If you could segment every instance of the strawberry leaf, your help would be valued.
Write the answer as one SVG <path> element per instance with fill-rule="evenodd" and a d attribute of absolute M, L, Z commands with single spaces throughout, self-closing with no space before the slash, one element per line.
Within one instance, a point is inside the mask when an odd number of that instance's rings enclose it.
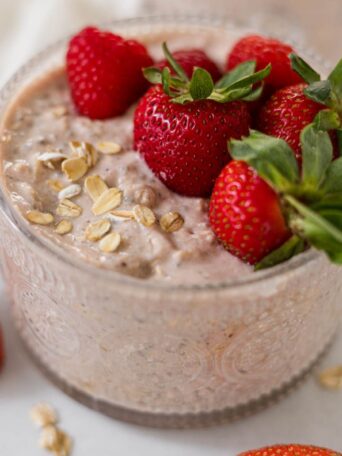
<path fill-rule="evenodd" d="M 302 182 L 305 188 L 311 190 L 318 190 L 325 178 L 327 170 L 332 160 L 333 154 L 333 148 L 328 132 L 317 130 L 313 124 L 310 124 L 302 130 L 300 138 L 301 142 L 303 162 L 302 169 Z"/>
<path fill-rule="evenodd" d="M 170 99 L 170 102 L 178 104 L 186 104 L 186 103 L 194 101 L 190 93 L 188 92 L 185 93 L 177 96 Z"/>
<path fill-rule="evenodd" d="M 281 139 L 275 138 L 256 131 L 252 130 L 249 137 L 246 137 L 241 140 L 231 140 L 229 144 L 229 149 L 233 158 L 237 160 L 242 160 L 246 162 L 256 170 L 260 176 L 272 185 L 277 191 L 284 191 L 293 185 L 298 183 L 299 177 L 298 165 L 293 152 L 289 145 Z"/>
<path fill-rule="evenodd" d="M 164 67 L 162 70 L 161 76 L 162 78 L 162 84 L 164 92 L 170 96 L 171 96 L 171 91 L 170 87 L 171 75 L 170 69 L 168 67 Z"/>
<path fill-rule="evenodd" d="M 291 62 L 291 66 L 293 70 L 309 84 L 322 80 L 320 76 L 311 66 L 295 53 L 291 53 L 289 56 Z"/>
<path fill-rule="evenodd" d="M 228 91 L 225 93 L 218 93 L 218 92 L 214 90 L 210 96 L 208 98 L 215 101 L 222 103 L 224 103 L 240 99 L 243 99 L 251 94 L 251 87 L 247 87 L 245 88 L 241 88 L 235 89 Z"/>
<path fill-rule="evenodd" d="M 296 235 L 292 235 L 282 246 L 277 249 L 273 251 L 256 264 L 254 268 L 255 271 L 260 270 L 274 266 L 281 263 L 302 252 L 305 250 L 305 242 L 301 238 Z"/>
<path fill-rule="evenodd" d="M 319 201 L 312 204 L 310 206 L 313 210 L 317 211 L 329 209 L 338 209 L 342 211 L 342 193 L 329 193 L 321 198 Z"/>
<path fill-rule="evenodd" d="M 315 247 L 320 250 L 324 250 L 331 259 L 333 261 L 341 264 L 342 260 L 342 231 L 339 226 L 342 226 L 342 211 L 334 211 L 334 216 L 327 211 L 317 212 L 306 206 L 290 195 L 286 195 L 285 198 L 286 202 L 296 210 L 298 213 L 290 218 L 290 227 L 294 233 L 296 233 Z M 339 224 L 335 221 L 340 217 Z"/>
<path fill-rule="evenodd" d="M 195 100 L 205 99 L 210 96 L 214 88 L 214 84 L 211 76 L 209 72 L 201 68 L 195 68 L 190 83 L 189 91 L 194 101 Z"/>
<path fill-rule="evenodd" d="M 320 76 L 310 65 L 297 55 L 292 53 L 290 54 L 291 66 L 293 70 L 297 72 L 309 85 L 304 91 L 304 93 L 307 97 L 316 102 L 328 106 L 339 113 L 341 123 L 342 113 L 342 58 L 337 64 L 326 80 L 322 81 Z"/>
<path fill-rule="evenodd" d="M 342 264 L 342 255 L 340 250 L 338 250 L 339 246 L 337 246 L 332 248 L 328 251 L 325 251 L 332 262 L 339 265 Z"/>
<path fill-rule="evenodd" d="M 328 77 L 328 79 L 331 83 L 332 89 L 340 105 L 342 104 L 342 59 L 341 59 L 333 70 Z M 342 109 L 342 106 L 339 107 Z"/>
<path fill-rule="evenodd" d="M 160 69 L 153 67 L 143 68 L 143 74 L 144 76 L 150 83 L 155 84 L 161 84 L 162 82 L 162 73 Z"/>
<path fill-rule="evenodd" d="M 249 102 L 258 100 L 262 94 L 264 88 L 264 84 L 262 82 L 261 85 L 249 93 L 250 94 L 242 98 L 242 100 L 247 101 Z"/>
<path fill-rule="evenodd" d="M 330 231 L 331 224 L 322 217 L 320 217 L 320 223 L 316 223 L 318 218 L 316 220 L 310 219 L 302 219 L 298 224 L 299 229 L 312 246 L 319 250 L 323 250 L 327 254 L 331 261 L 338 264 L 342 264 L 342 242 L 337 239 Z"/>
<path fill-rule="evenodd" d="M 340 207 L 330 208 L 325 207 L 321 207 L 318 212 L 320 216 L 327 220 L 336 227 L 342 230 L 342 212 Z"/>
<path fill-rule="evenodd" d="M 223 86 L 219 88 L 215 87 L 212 93 L 208 98 L 213 100 L 219 102 L 223 103 L 239 99 L 248 99 L 249 95 L 253 94 L 251 98 L 254 100 L 261 95 L 262 91 L 257 89 L 255 90 L 253 89 L 253 85 L 261 81 L 268 76 L 271 70 L 271 65 L 269 65 L 261 70 L 257 72 L 247 76 L 243 76 L 242 78 L 237 80 L 226 86 Z"/>
<path fill-rule="evenodd" d="M 337 141 L 338 145 L 339 155 L 342 156 L 342 129 L 340 128 L 336 131 L 337 137 Z"/>
<path fill-rule="evenodd" d="M 298 226 L 305 237 L 316 249 L 325 251 L 328 256 L 333 262 L 338 264 L 342 264 L 342 245 L 341 241 L 337 240 L 335 236 L 331 234 L 329 229 L 330 223 L 321 217 L 322 223 L 318 224 L 312 219 L 304 219 L 299 222 Z"/>
<path fill-rule="evenodd" d="M 255 72 L 256 61 L 248 61 L 244 62 L 222 77 L 215 87 L 212 78 L 209 72 L 202 68 L 195 68 L 190 81 L 182 66 L 174 59 L 165 42 L 163 45 L 163 50 L 166 58 L 175 75 L 166 67 L 161 70 L 155 67 L 145 68 L 142 72 L 148 81 L 154 84 L 161 84 L 165 93 L 171 98 L 171 102 L 182 104 L 198 100 L 209 99 L 221 103 L 225 103 L 240 99 L 247 101 L 253 101 L 257 99 L 261 96 L 263 88 L 263 84 L 258 84 L 271 73 L 271 65 L 266 66 L 263 70 Z M 255 88 L 255 83 L 260 86 Z"/>
<path fill-rule="evenodd" d="M 272 66 L 270 64 L 266 66 L 266 67 L 259 71 L 247 76 L 245 76 L 240 79 L 235 81 L 229 85 L 221 88 L 217 90 L 219 93 L 223 93 L 228 92 L 234 89 L 245 88 L 256 83 L 261 81 L 269 75 L 271 71 Z M 251 89 L 252 91 L 252 86 Z"/>
<path fill-rule="evenodd" d="M 245 77 L 252 75 L 255 71 L 256 65 L 256 61 L 247 61 L 238 65 L 230 71 L 224 74 L 222 78 L 215 84 L 215 88 L 218 89 L 227 87 L 231 85 L 237 81 Z"/>
<path fill-rule="evenodd" d="M 179 77 L 182 81 L 186 82 L 190 81 L 186 73 L 182 67 L 174 58 L 168 48 L 166 43 L 165 41 L 162 45 L 163 52 L 166 59 L 171 67 Z"/>
<path fill-rule="evenodd" d="M 342 157 L 332 161 L 328 168 L 326 174 L 326 178 L 323 187 L 325 194 L 329 194 L 342 193 Z"/>
<path fill-rule="evenodd" d="M 282 170 L 273 163 L 266 160 L 256 162 L 250 162 L 250 165 L 256 170 L 260 177 L 267 181 L 276 191 L 282 192 L 286 192 L 291 190 L 293 183 L 284 175 Z"/>
<path fill-rule="evenodd" d="M 326 131 L 339 128 L 341 125 L 340 117 L 339 117 L 338 113 L 330 109 L 327 109 L 319 111 L 314 120 L 314 124 L 316 128 L 316 129 Z"/>
<path fill-rule="evenodd" d="M 331 96 L 332 88 L 330 81 L 318 81 L 313 83 L 304 89 L 304 93 L 307 97 L 316 102 L 330 107 L 331 100 Z"/>

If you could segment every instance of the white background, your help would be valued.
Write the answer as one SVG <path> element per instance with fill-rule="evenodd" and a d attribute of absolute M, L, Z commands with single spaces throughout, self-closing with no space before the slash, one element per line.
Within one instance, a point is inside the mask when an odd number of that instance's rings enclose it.
<path fill-rule="evenodd" d="M 233 456 L 240 451 L 278 442 L 300 442 L 327 446 L 342 451 L 342 392 L 328 392 L 318 386 L 314 375 L 286 399 L 263 412 L 247 419 L 227 425 L 204 430 L 186 431 L 164 431 L 141 428 L 111 420 L 83 407 L 67 397 L 50 384 L 31 363 L 22 349 L 9 319 L 8 303 L 0 288 L 0 321 L 5 330 L 7 358 L 7 364 L 0 376 L 0 456 L 37 456 L 46 454 L 37 447 L 38 432 L 28 418 L 29 409 L 34 403 L 44 400 L 56 406 L 60 413 L 62 426 L 72 435 L 75 441 L 74 456 L 119 456 L 123 455 L 134 456 Z M 249 18 L 256 24 L 268 23 L 268 28 L 288 28 L 298 37 L 305 40 L 327 58 L 335 59 L 342 54 L 341 40 L 342 0 L 330 0 L 325 3 L 322 15 L 322 0 L 289 0 L 285 2 L 273 0 L 211 0 L 207 2 L 198 0 L 172 0 L 173 11 L 170 11 L 170 1 L 159 0 L 0 0 L 0 82 L 4 81 L 28 57 L 54 40 L 87 24 L 115 18 L 139 15 L 146 13 L 198 12 L 208 10 L 208 14 Z M 339 337 L 319 368 L 342 363 L 342 337 Z"/>

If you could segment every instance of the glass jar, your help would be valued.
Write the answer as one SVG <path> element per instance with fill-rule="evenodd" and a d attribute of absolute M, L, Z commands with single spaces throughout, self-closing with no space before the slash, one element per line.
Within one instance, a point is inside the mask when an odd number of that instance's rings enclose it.
<path fill-rule="evenodd" d="M 176 427 L 213 424 L 223 419 L 239 415 L 267 404 L 303 376 L 330 342 L 336 329 L 342 293 L 342 269 L 330 264 L 325 256 L 310 250 L 277 267 L 220 284 L 187 286 L 148 282 L 123 276 L 115 272 L 96 269 L 36 236 L 22 221 L 11 206 L 6 193 L 2 188 L 0 227 L 1 256 L 4 275 L 11 300 L 15 324 L 28 351 L 45 372 L 67 393 L 91 407 L 114 417 L 145 425 Z M 136 37 L 145 41 L 154 34 L 187 32 L 216 34 L 228 29 L 237 37 L 245 33 L 247 28 L 232 26 L 222 20 L 187 18 L 152 18 L 111 23 L 107 28 L 125 36 Z M 14 98 L 38 76 L 62 64 L 67 40 L 63 40 L 42 52 L 17 72 L 0 93 L 0 120 L 4 117 Z"/>

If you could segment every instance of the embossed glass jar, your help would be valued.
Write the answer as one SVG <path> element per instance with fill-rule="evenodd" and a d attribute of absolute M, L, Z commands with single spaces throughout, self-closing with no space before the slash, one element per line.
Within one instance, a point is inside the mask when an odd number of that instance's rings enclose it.
<path fill-rule="evenodd" d="M 336 329 L 342 292 L 342 270 L 330 264 L 323 255 L 309 251 L 280 266 L 219 285 L 177 286 L 158 284 L 125 277 L 110 271 L 100 270 L 69 256 L 42 238 L 37 238 L 12 209 L 6 193 L 2 188 L 0 225 L 1 260 L 9 294 L 12 300 L 14 320 L 22 339 L 32 356 L 51 378 L 69 394 L 90 406 L 112 416 L 142 424 L 175 427 L 211 424 L 228 417 L 238 415 L 267 403 L 290 386 L 306 372 L 331 340 Z M 178 19 L 135 20 L 110 24 L 111 29 L 127 36 L 148 36 L 152 33 L 184 30 L 205 33 L 220 33 L 220 29 L 232 27 L 220 20 Z M 1 117 L 18 93 L 39 75 L 61 64 L 67 41 L 61 41 L 40 54 L 21 69 L 3 89 L 0 101 Z M 243 28 L 231 28 L 238 37 L 247 31 Z"/>

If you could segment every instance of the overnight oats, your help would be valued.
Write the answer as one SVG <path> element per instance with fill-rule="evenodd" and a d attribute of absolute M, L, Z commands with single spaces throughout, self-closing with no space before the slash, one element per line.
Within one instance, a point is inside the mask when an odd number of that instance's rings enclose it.
<path fill-rule="evenodd" d="M 45 51 L 20 71 L 4 89 L 1 100 L 1 169 L 2 211 L 0 224 L 2 263 L 17 328 L 30 353 L 51 378 L 72 396 L 111 416 L 143 424 L 174 427 L 208 423 L 239 414 L 268 402 L 303 375 L 323 351 L 335 332 L 339 312 L 342 245 L 338 147 L 340 105 L 329 103 L 340 87 L 338 66 L 330 78 L 330 95 L 325 98 L 315 87 L 326 82 L 287 45 L 221 24 L 213 26 L 204 21 L 156 20 L 116 23 L 105 34 L 91 27 Z"/>
<path fill-rule="evenodd" d="M 112 270 L 131 276 L 144 279 L 183 283 L 220 282 L 227 278 L 227 270 L 232 278 L 249 272 L 251 268 L 225 252 L 218 244 L 207 220 L 208 201 L 201 198 L 186 198 L 171 191 L 160 182 L 133 148 L 133 108 L 118 118 L 101 121 L 96 121 L 76 115 L 70 96 L 64 72 L 50 74 L 24 93 L 9 113 L 6 129 L 12 140 L 4 146 L 4 172 L 7 188 L 15 205 L 28 220 L 34 223 L 36 214 L 32 209 L 42 212 L 55 212 L 55 223 L 35 224 L 33 228 L 56 245 L 98 267 Z M 99 241 L 110 231 L 116 232 L 120 240 L 115 254 L 107 254 Z M 98 207 L 93 207 L 98 194 L 103 189 L 113 189 Z M 87 164 L 82 158 L 85 153 Z"/>

